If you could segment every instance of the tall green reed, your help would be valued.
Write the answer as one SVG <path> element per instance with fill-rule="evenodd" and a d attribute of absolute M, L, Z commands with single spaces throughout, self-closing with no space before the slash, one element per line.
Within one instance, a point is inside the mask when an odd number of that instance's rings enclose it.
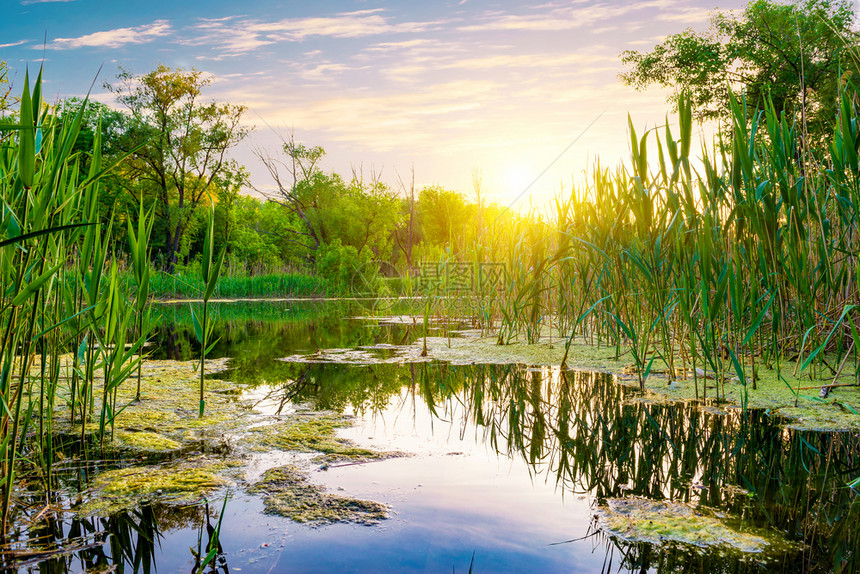
<path fill-rule="evenodd" d="M 103 442 L 107 427 L 122 406 L 117 404 L 116 390 L 136 365 L 134 356 L 143 344 L 143 338 L 129 335 L 131 313 L 118 279 L 115 251 L 105 238 L 111 235 L 101 224 L 98 211 L 99 179 L 113 167 L 101 166 L 100 137 L 96 136 L 88 174 L 80 172 L 81 154 L 72 150 L 82 125 L 84 105 L 71 120 L 63 124 L 43 100 L 41 71 L 31 87 L 27 72 L 15 124 L 0 131 L 0 198 L 0 339 L 0 455 L 0 489 L 3 535 L 8 534 L 18 474 L 29 466 L 48 491 L 54 487 L 55 411 L 67 399 L 73 425 L 78 423 L 83 439 L 96 408 L 95 370 L 99 367 L 105 372 L 98 413 L 99 435 Z M 106 266 L 109 278 L 103 281 Z"/>

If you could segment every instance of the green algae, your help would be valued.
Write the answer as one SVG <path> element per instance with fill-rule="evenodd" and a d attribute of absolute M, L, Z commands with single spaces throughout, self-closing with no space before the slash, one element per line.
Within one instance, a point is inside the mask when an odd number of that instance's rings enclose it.
<path fill-rule="evenodd" d="M 242 386 L 223 380 L 207 380 L 207 416 L 200 418 L 197 412 L 199 380 L 192 361 L 146 361 L 144 365 L 140 400 L 134 400 L 135 385 L 129 384 L 120 388 L 118 400 L 125 405 L 114 420 L 114 438 L 109 447 L 124 456 L 164 457 L 189 449 L 199 449 L 204 442 L 206 450 L 231 453 L 238 447 L 239 451 L 273 449 L 319 454 L 312 462 L 323 465 L 340 461 L 361 462 L 397 456 L 401 453 L 382 453 L 358 447 L 350 441 L 336 436 L 337 430 L 351 425 L 349 418 L 330 413 L 300 412 L 289 415 L 285 421 L 249 430 L 249 424 L 261 418 L 241 396 Z M 186 461 L 165 466 L 133 466 L 103 473 L 92 482 L 76 512 L 83 515 L 107 515 L 151 503 L 187 504 L 196 502 L 216 489 L 232 482 L 243 483 L 245 460 L 238 460 L 235 453 L 216 460 Z M 385 507 L 376 503 L 329 495 L 303 477 L 295 475 L 289 487 L 282 480 L 279 487 L 272 482 L 271 507 L 290 508 L 289 515 L 296 520 L 316 524 L 340 521 L 370 523 L 385 518 Z M 226 369 L 226 360 L 207 362 L 207 372 Z M 57 412 L 57 427 L 67 425 L 68 412 Z M 91 421 L 87 426 L 88 433 L 94 434 L 97 426 Z"/>
<path fill-rule="evenodd" d="M 117 401 L 122 406 L 113 421 L 114 440 L 113 447 L 146 455 L 177 450 L 200 440 L 201 431 L 209 431 L 214 436 L 240 429 L 249 408 L 236 400 L 237 385 L 231 382 L 207 378 L 206 416 L 198 417 L 199 387 L 199 372 L 195 372 L 195 362 L 189 361 L 147 360 L 143 362 L 140 399 L 136 400 L 136 386 L 132 380 L 119 387 Z M 56 410 L 54 423 L 59 432 L 72 432 L 69 423 L 69 413 L 67 407 Z M 227 369 L 227 359 L 207 361 L 206 368 L 208 374 Z M 90 420 L 85 430 L 90 434 L 97 432 L 97 421 Z M 100 406 L 96 400 L 96 413 Z"/>
<path fill-rule="evenodd" d="M 313 484 L 302 470 L 292 464 L 267 470 L 261 481 L 250 488 L 249 492 L 262 494 L 264 498 L 265 512 L 285 517 L 297 522 L 317 526 L 341 522 L 345 522 L 371 525 L 387 518 L 389 508 L 381 503 L 351 498 L 326 493 L 324 487 Z"/>
<path fill-rule="evenodd" d="M 347 427 L 351 424 L 347 418 L 328 413 L 299 414 L 297 420 L 254 428 L 258 435 L 258 444 L 267 448 L 276 448 L 280 450 L 308 453 L 316 452 L 323 455 L 313 460 L 318 463 L 328 463 L 340 461 L 360 461 L 379 460 L 403 455 L 396 452 L 380 452 L 358 447 L 350 440 L 336 436 L 336 429 Z"/>
<path fill-rule="evenodd" d="M 173 504 L 189 504 L 200 500 L 206 495 L 227 484 L 227 480 L 214 472 L 219 469 L 216 465 L 193 466 L 186 465 L 179 467 L 135 466 L 108 471 L 96 477 L 87 494 L 87 501 L 77 509 L 78 514 L 89 515 L 93 514 L 106 515 L 139 506 L 144 503 L 153 502 Z"/>
<path fill-rule="evenodd" d="M 645 542 L 659 545 L 666 542 L 747 553 L 760 553 L 770 550 L 785 549 L 786 543 L 774 533 L 767 533 L 733 527 L 725 516 L 704 508 L 695 509 L 677 502 L 659 501 L 636 497 L 608 499 L 596 512 L 599 526 L 607 534 L 631 542 Z"/>
<path fill-rule="evenodd" d="M 165 453 L 181 449 L 181 444 L 173 440 L 153 432 L 142 431 L 140 432 L 121 432 L 117 434 L 116 439 L 121 448 L 126 448 L 143 454 L 158 453 Z"/>

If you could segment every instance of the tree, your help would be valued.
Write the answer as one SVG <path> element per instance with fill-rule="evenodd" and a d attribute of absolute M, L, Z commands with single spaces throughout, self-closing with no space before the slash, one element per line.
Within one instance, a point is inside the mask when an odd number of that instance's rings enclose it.
<path fill-rule="evenodd" d="M 738 88 L 744 92 L 750 109 L 763 109 L 770 99 L 777 111 L 807 122 L 810 133 L 820 134 L 831 124 L 835 114 L 841 82 L 857 72 L 857 35 L 852 29 L 855 19 L 853 3 L 845 0 L 807 0 L 781 4 L 768 0 L 754 0 L 740 15 L 713 13 L 708 32 L 701 34 L 689 30 L 670 36 L 650 52 L 625 51 L 621 54 L 622 62 L 630 66 L 630 70 L 620 75 L 622 81 L 641 90 L 655 84 L 673 89 L 668 101 L 677 102 L 678 93 L 687 92 L 701 118 L 730 122 L 729 90 Z"/>
<path fill-rule="evenodd" d="M 301 227 L 289 230 L 292 236 L 290 240 L 309 263 L 315 263 L 317 253 L 321 246 L 339 240 L 343 246 L 352 246 L 360 253 L 366 246 L 377 258 L 387 260 L 391 254 L 393 233 L 401 219 L 399 197 L 380 181 L 375 172 L 366 183 L 359 171 L 354 172 L 352 180 L 347 184 L 338 173 L 324 173 L 318 166 L 326 152 L 320 146 L 308 147 L 295 141 L 291 135 L 290 139 L 282 141 L 283 156 L 273 156 L 260 149 L 255 150 L 257 157 L 263 162 L 273 179 L 277 192 L 268 196 L 288 209 L 301 223 Z"/>
<path fill-rule="evenodd" d="M 257 148 L 253 151 L 269 172 L 276 186 L 276 194 L 264 194 L 270 199 L 282 205 L 296 216 L 303 224 L 302 228 L 290 230 L 292 236 L 289 240 L 302 250 L 309 261 L 313 261 L 315 252 L 322 242 L 321 230 L 313 212 L 317 206 L 314 202 L 315 197 L 308 197 L 307 191 L 325 183 L 326 177 L 317 165 L 326 153 L 321 146 L 308 147 L 295 141 L 293 132 L 288 139 L 282 139 L 282 150 L 286 157 L 273 156 L 261 148 Z"/>
<path fill-rule="evenodd" d="M 16 99 L 12 95 L 12 84 L 9 80 L 8 75 L 8 64 L 4 61 L 0 60 L 0 118 L 9 112 L 11 106 L 16 103 Z"/>
<path fill-rule="evenodd" d="M 462 194 L 434 185 L 422 188 L 419 193 L 418 208 L 423 240 L 433 245 L 448 246 L 457 251 L 464 247 L 463 243 L 468 225 L 472 215 Z"/>
<path fill-rule="evenodd" d="M 127 151 L 135 149 L 131 163 L 132 177 L 126 181 L 142 183 L 146 188 L 145 192 L 153 194 L 159 211 L 164 255 L 168 271 L 172 272 L 186 232 L 199 206 L 210 202 L 214 197 L 217 180 L 229 180 L 241 171 L 236 163 L 228 159 L 227 151 L 245 138 L 251 130 L 240 123 L 246 106 L 201 101 L 202 90 L 212 81 L 198 70 L 173 69 L 160 65 L 156 70 L 139 77 L 124 70 L 118 77 L 119 84 L 106 86 L 130 112 L 132 117 L 123 144 Z"/>

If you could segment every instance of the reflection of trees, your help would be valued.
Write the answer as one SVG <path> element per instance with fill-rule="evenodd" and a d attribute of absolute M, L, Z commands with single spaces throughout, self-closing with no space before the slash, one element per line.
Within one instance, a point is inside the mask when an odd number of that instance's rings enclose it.
<path fill-rule="evenodd" d="M 381 325 L 370 322 L 343 319 L 350 311 L 339 305 L 308 302 L 270 303 L 243 303 L 212 304 L 214 336 L 220 338 L 209 357 L 231 357 L 237 381 L 251 383 L 266 377 L 270 368 L 277 374 L 278 365 L 276 359 L 300 352 L 313 352 L 319 349 L 352 348 L 362 345 L 403 341 L 410 325 Z M 157 310 L 159 327 L 153 337 L 154 357 L 177 360 L 190 360 L 199 355 L 199 346 L 194 335 L 189 304 L 160 306 Z"/>
<path fill-rule="evenodd" d="M 503 454 L 523 458 L 535 472 L 553 475 L 564 492 L 591 493 L 599 499 L 631 494 L 726 509 L 745 524 L 774 528 L 811 545 L 796 563 L 791 558 L 785 568 L 811 569 L 814 561 L 823 569 L 859 570 L 858 506 L 854 492 L 843 485 L 860 475 L 860 437 L 846 433 L 816 433 L 787 430 L 762 411 L 714 415 L 694 405 L 637 403 L 634 392 L 613 382 L 609 375 L 528 370 L 521 366 L 454 366 L 436 363 L 355 365 L 286 363 L 274 359 L 298 352 L 311 352 L 319 348 L 351 348 L 383 342 L 400 342 L 408 327 L 344 321 L 341 312 L 330 314 L 311 308 L 300 309 L 293 316 L 289 307 L 255 320 L 241 314 L 242 305 L 222 306 L 222 353 L 234 357 L 230 379 L 247 384 L 267 383 L 287 402 L 310 402 L 314 408 L 340 411 L 349 406 L 360 412 L 381 411 L 405 392 L 416 402 L 423 400 L 431 411 L 447 419 L 459 413 L 467 424 L 476 424 L 488 444 Z M 655 549 L 648 545 L 614 542 L 606 546 L 623 570 L 694 571 L 755 571 L 754 567 L 726 558 L 691 555 L 683 549 Z M 194 348 L 193 335 L 185 337 L 182 325 L 175 330 L 183 353 Z"/>
<path fill-rule="evenodd" d="M 591 493 L 599 499 L 633 494 L 658 499 L 669 499 L 730 510 L 746 524 L 773 527 L 794 539 L 805 541 L 813 547 L 804 555 L 807 560 L 828 560 L 839 570 L 842 560 L 850 561 L 849 569 L 860 566 L 855 561 L 860 542 L 857 530 L 858 506 L 854 492 L 843 486 L 860 472 L 860 437 L 854 434 L 801 432 L 782 428 L 777 420 L 760 411 L 722 415 L 709 413 L 691 404 L 661 405 L 635 401 L 630 390 L 616 384 L 608 374 L 592 373 L 531 372 L 519 366 L 484 366 L 426 369 L 426 378 L 418 390 L 432 410 L 468 411 L 469 420 L 483 427 L 487 442 L 506 455 L 522 457 L 537 473 L 552 472 L 565 491 Z M 645 560 L 653 567 L 670 556 L 661 554 Z M 636 561 L 628 562 L 629 566 L 642 562 L 641 548 Z"/>

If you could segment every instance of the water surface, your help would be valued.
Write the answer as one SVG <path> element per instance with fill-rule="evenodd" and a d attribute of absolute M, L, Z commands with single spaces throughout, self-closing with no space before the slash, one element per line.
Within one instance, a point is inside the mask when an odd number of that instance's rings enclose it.
<path fill-rule="evenodd" d="M 604 373 L 562 373 L 558 369 L 511 365 L 452 366 L 440 363 L 339 365 L 285 362 L 280 358 L 325 349 L 409 344 L 423 332 L 422 325 L 366 318 L 374 312 L 366 303 L 285 302 L 220 304 L 216 310 L 220 340 L 212 355 L 232 358 L 230 370 L 217 376 L 248 385 L 262 413 L 303 406 L 355 415 L 355 425 L 342 433 L 360 445 L 386 451 L 402 451 L 412 456 L 361 464 L 335 464 L 313 471 L 313 480 L 347 496 L 388 503 L 392 517 L 375 526 L 340 524 L 314 528 L 262 513 L 262 500 L 239 490 L 230 493 L 221 527 L 223 553 L 215 567 L 222 572 L 452 572 L 547 572 L 824 572 L 856 569 L 858 547 L 856 494 L 844 485 L 860 475 L 858 436 L 846 433 L 817 433 L 789 431 L 767 413 L 649 403 Z M 117 571 L 187 572 L 195 565 L 192 549 L 204 545 L 222 507 L 224 493 L 207 504 L 181 508 L 155 505 L 104 519 L 54 521 L 43 535 L 64 540 L 70 552 L 47 559 L 19 557 L 19 571 L 75 572 L 116 566 Z M 605 500 L 619 497 L 644 497 L 718 509 L 734 527 L 767 532 L 799 544 L 760 556 L 671 544 L 655 545 L 607 537 L 595 527 L 594 508 Z M 190 361 L 197 352 L 186 305 L 165 307 L 155 339 L 155 357 Z M 247 469 L 250 482 L 279 457 L 262 455 Z M 386 308 L 387 315 L 403 310 Z"/>

